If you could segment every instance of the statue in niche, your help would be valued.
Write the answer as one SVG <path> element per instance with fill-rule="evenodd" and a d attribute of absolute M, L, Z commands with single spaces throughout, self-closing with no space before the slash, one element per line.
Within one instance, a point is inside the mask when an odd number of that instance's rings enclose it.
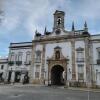
<path fill-rule="evenodd" d="M 56 51 L 55 59 L 56 57 L 56 59 L 60 59 L 60 51 Z"/>

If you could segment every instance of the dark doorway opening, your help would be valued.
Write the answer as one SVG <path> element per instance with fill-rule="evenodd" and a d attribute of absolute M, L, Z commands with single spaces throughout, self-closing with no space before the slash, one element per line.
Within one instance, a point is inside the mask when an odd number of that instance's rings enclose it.
<path fill-rule="evenodd" d="M 8 82 L 10 82 L 11 81 L 11 77 L 12 73 L 10 70 L 8 77 Z"/>
<path fill-rule="evenodd" d="M 63 75 L 62 75 L 64 70 L 62 66 L 58 65 L 55 65 L 51 70 L 51 85 L 64 85 L 64 82 Z"/>
<path fill-rule="evenodd" d="M 15 72 L 15 82 L 20 82 L 21 72 Z"/>

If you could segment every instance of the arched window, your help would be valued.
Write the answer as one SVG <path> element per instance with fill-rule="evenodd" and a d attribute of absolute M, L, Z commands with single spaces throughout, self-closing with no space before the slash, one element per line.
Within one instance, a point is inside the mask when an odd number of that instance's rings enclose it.
<path fill-rule="evenodd" d="M 60 59 L 60 51 L 56 51 L 55 56 L 56 59 Z"/>

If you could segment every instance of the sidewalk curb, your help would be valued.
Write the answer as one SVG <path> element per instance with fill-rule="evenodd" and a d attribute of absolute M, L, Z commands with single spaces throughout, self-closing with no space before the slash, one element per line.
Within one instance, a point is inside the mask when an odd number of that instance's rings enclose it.
<path fill-rule="evenodd" d="M 91 89 L 85 88 L 86 89 L 82 88 L 84 89 L 80 88 L 66 88 L 66 89 L 79 91 L 84 91 L 89 92 L 87 91 L 92 92 L 100 92 L 100 88 L 99 90 L 95 89 Z"/>

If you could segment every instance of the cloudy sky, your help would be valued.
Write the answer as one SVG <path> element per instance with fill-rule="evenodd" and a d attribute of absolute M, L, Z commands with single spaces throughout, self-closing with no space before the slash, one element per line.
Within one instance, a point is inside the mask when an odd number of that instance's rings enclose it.
<path fill-rule="evenodd" d="M 89 32 L 92 34 L 99 34 L 100 32 L 100 0 L 0 0 L 0 10 L 4 11 L 3 12 L 0 17 L 2 20 L 0 24 L 0 56 L 7 56 L 8 54 L 9 48 L 8 50 L 9 44 L 9 43 L 14 42 L 29 42 L 33 39 L 35 30 L 37 29 L 39 32 L 43 33 L 45 26 L 47 27 L 48 31 L 52 31 L 53 23 L 53 13 L 54 13 L 56 9 L 65 11 L 66 13 L 65 20 L 65 24 L 66 30 L 70 30 L 71 28 L 72 20 L 73 22 L 74 20 L 76 29 L 83 29 L 84 21 L 86 20 L 88 24 Z"/>

